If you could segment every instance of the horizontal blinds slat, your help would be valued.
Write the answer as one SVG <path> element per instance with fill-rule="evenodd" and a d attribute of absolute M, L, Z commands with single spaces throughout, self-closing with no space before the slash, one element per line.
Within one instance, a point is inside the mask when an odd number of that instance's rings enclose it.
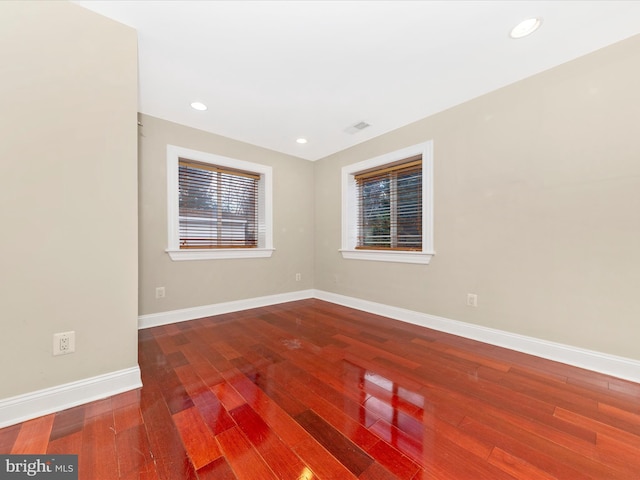
<path fill-rule="evenodd" d="M 196 162 L 188 159 L 180 158 L 179 161 L 179 166 L 183 166 L 201 170 L 225 173 L 237 176 L 241 176 L 255 179 L 259 180 L 260 176 L 261 175 L 257 174 L 240 170 L 230 169 L 226 167 L 222 167 L 214 165 Z"/>
<path fill-rule="evenodd" d="M 405 183 L 410 183 L 412 178 L 421 178 L 422 173 L 420 168 L 404 172 L 389 172 L 383 173 L 379 175 L 373 173 L 365 177 L 356 178 L 356 184 L 359 185 L 371 184 L 377 182 L 381 182 L 389 179 L 391 175 L 402 175 L 401 181 Z"/>
<path fill-rule="evenodd" d="M 378 167 L 355 174 L 354 177 L 357 181 L 361 179 L 365 179 L 377 176 L 381 176 L 390 172 L 404 170 L 412 170 L 421 171 L 422 159 L 422 155 L 418 155 L 405 160 L 400 163 L 390 164 L 383 166 L 382 168 Z"/>

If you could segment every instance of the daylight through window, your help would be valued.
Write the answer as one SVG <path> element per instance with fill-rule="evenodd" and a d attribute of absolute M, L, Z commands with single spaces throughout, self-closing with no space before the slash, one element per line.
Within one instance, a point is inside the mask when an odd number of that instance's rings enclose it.
<path fill-rule="evenodd" d="M 355 174 L 354 177 L 357 187 L 358 224 L 357 249 L 384 249 L 418 251 L 422 250 L 422 156 L 418 155 L 393 164 L 383 165 L 372 170 Z"/>
<path fill-rule="evenodd" d="M 257 248 L 258 188 L 259 175 L 212 165 L 202 164 L 181 158 L 179 162 L 179 243 L 181 249 L 198 248 L 233 248 L 238 247 Z"/>

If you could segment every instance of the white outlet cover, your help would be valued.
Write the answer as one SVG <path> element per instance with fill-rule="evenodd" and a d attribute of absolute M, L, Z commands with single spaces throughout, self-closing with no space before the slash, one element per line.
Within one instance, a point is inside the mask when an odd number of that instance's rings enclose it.
<path fill-rule="evenodd" d="M 468 293 L 467 296 L 467 303 L 466 301 L 467 306 L 473 307 L 477 307 L 477 301 L 478 299 L 477 294 Z"/>
<path fill-rule="evenodd" d="M 53 354 L 54 356 L 70 354 L 75 352 L 75 331 L 65 332 L 57 333 L 53 335 Z M 66 348 L 64 347 L 66 342 Z"/>

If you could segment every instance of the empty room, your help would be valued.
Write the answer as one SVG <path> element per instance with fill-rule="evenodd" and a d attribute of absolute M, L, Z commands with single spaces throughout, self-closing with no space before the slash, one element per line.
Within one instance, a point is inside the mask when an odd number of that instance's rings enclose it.
<path fill-rule="evenodd" d="M 0 479 L 117 480 L 247 479 L 638 480 L 640 468 L 640 1 L 6 1 L 0 2 L 0 218 L 5 228 L 0 238 L 0 366 Z"/>

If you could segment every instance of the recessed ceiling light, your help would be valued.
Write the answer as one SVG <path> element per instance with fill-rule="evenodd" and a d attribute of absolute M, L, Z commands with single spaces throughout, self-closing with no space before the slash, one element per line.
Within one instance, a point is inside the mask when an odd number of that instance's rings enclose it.
<path fill-rule="evenodd" d="M 193 102 L 192 104 L 191 102 L 191 107 L 196 110 L 203 111 L 207 110 L 207 106 L 204 104 L 200 102 Z"/>
<path fill-rule="evenodd" d="M 297 143 L 301 144 L 305 144 L 307 143 L 307 139 L 301 137 L 296 140 Z"/>
<path fill-rule="evenodd" d="M 512 29 L 510 33 L 510 38 L 517 39 L 525 37 L 531 34 L 535 31 L 540 27 L 542 23 L 542 19 L 538 17 L 539 18 L 530 18 L 525 20 L 521 22 Z"/>

